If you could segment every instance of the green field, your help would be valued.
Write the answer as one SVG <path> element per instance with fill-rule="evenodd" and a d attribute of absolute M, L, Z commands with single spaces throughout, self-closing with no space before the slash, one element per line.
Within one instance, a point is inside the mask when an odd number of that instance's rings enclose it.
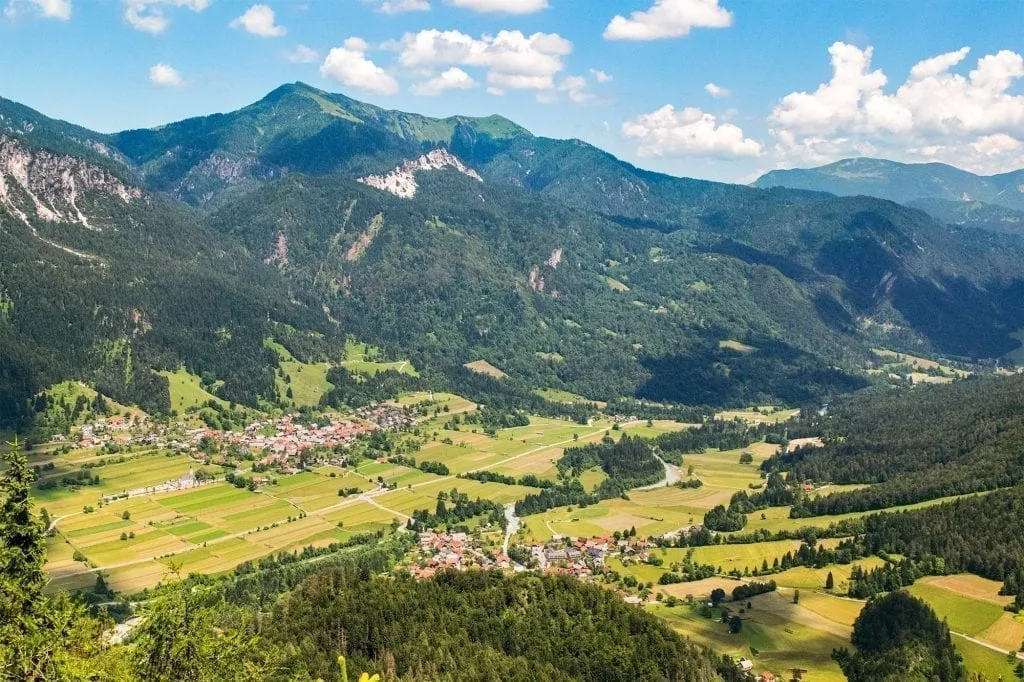
<path fill-rule="evenodd" d="M 717 651 L 736 657 L 747 657 L 753 660 L 755 673 L 770 671 L 780 676 L 789 668 L 798 667 L 808 671 L 804 679 L 841 682 L 845 679 L 837 664 L 831 658 L 831 650 L 848 645 L 848 639 L 832 633 L 816 629 L 787 619 L 774 613 L 761 610 L 756 604 L 754 609 L 743 614 L 744 624 L 740 633 L 735 635 L 729 633 L 727 626 L 718 621 L 720 610 L 714 608 L 712 618 L 705 618 L 685 604 L 671 608 L 659 603 L 648 606 L 651 612 L 662 618 L 674 629 L 700 643 L 712 647 Z"/>
<path fill-rule="evenodd" d="M 943 588 L 919 582 L 909 587 L 907 591 L 924 600 L 933 608 L 940 619 L 946 620 L 951 630 L 971 636 L 977 636 L 998 621 L 1005 612 L 998 605 L 962 596 Z"/>
<path fill-rule="evenodd" d="M 534 393 L 552 402 L 575 403 L 580 403 L 593 402 L 582 396 L 560 389 L 543 388 L 541 389 L 535 389 Z"/>
<path fill-rule="evenodd" d="M 418 376 L 418 373 L 411 363 L 405 360 L 391 361 L 384 361 L 382 350 L 368 344 L 359 342 L 353 339 L 347 339 L 345 346 L 345 355 L 344 360 L 341 364 L 352 372 L 371 375 L 390 369 L 413 376 Z"/>
<path fill-rule="evenodd" d="M 763 529 L 773 532 L 785 530 L 794 531 L 804 527 L 826 527 L 839 521 L 860 518 L 878 512 L 874 511 L 856 512 L 836 515 L 798 518 L 789 518 L 790 507 L 772 507 L 766 510 L 752 513 L 747 516 L 748 522 L 742 532 L 746 533 L 756 530 Z M 886 510 L 891 512 L 917 509 L 944 503 L 963 497 L 987 494 L 985 493 L 971 493 L 964 495 L 958 495 L 935 499 L 913 504 L 890 507 Z"/>
<path fill-rule="evenodd" d="M 187 409 L 200 406 L 212 400 L 222 406 L 227 407 L 228 403 L 205 390 L 201 385 L 200 378 L 190 373 L 182 367 L 174 371 L 160 371 L 160 375 L 168 379 L 169 385 L 171 410 L 175 410 L 180 414 L 184 413 Z"/>

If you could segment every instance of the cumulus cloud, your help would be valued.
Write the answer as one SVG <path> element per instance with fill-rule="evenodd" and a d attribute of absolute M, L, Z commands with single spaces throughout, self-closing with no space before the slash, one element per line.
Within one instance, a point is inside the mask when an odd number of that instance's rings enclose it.
<path fill-rule="evenodd" d="M 596 82 L 601 83 L 605 83 L 610 82 L 614 80 L 612 76 L 601 70 L 595 69 L 590 69 L 590 73 L 594 78 Z"/>
<path fill-rule="evenodd" d="M 151 82 L 158 87 L 180 87 L 184 82 L 180 72 L 171 66 L 165 63 L 159 63 L 152 66 L 149 71 L 149 78 Z"/>
<path fill-rule="evenodd" d="M 428 0 L 365 0 L 363 1 L 375 6 L 375 11 L 390 15 L 416 11 L 429 11 L 431 6 Z"/>
<path fill-rule="evenodd" d="M 342 46 L 331 49 L 321 67 L 320 72 L 322 76 L 344 85 L 383 95 L 392 95 L 398 93 L 400 87 L 394 77 L 365 56 L 368 44 L 360 38 L 354 37 L 346 40 Z"/>
<path fill-rule="evenodd" d="M 585 77 L 579 76 L 568 76 L 558 85 L 558 91 L 566 94 L 570 101 L 574 103 L 581 104 L 589 102 L 595 99 L 595 95 L 587 90 L 588 83 Z"/>
<path fill-rule="evenodd" d="M 166 8 L 176 8 L 183 7 L 194 12 L 202 12 L 209 6 L 212 0 L 122 0 L 124 7 L 124 18 L 135 29 L 153 34 L 160 34 L 168 27 L 169 23 L 166 12 Z"/>
<path fill-rule="evenodd" d="M 294 49 L 283 53 L 284 58 L 288 61 L 294 63 L 309 63 L 316 62 L 319 58 L 319 53 L 315 50 L 303 44 L 298 44 Z"/>
<path fill-rule="evenodd" d="M 467 73 L 458 67 L 452 67 L 428 80 L 412 86 L 412 93 L 423 96 L 437 96 L 449 90 L 463 90 L 477 87 L 478 83 Z"/>
<path fill-rule="evenodd" d="M 608 40 L 633 40 L 644 41 L 687 36 L 692 28 L 724 28 L 732 25 L 733 17 L 729 11 L 719 6 L 718 0 L 655 0 L 654 5 L 646 11 L 633 11 L 629 18 L 619 15 L 615 16 L 605 29 L 604 38 Z"/>
<path fill-rule="evenodd" d="M 252 6 L 243 14 L 230 22 L 229 27 L 234 28 L 240 28 L 251 34 L 263 37 L 282 37 L 286 32 L 285 28 L 276 24 L 274 10 L 265 4 L 257 4 Z"/>
<path fill-rule="evenodd" d="M 479 12 L 499 12 L 513 14 L 529 14 L 549 8 L 548 0 L 445 0 L 446 4 Z"/>
<path fill-rule="evenodd" d="M 695 156 L 728 158 L 733 157 L 756 157 L 763 153 L 764 147 L 761 143 L 745 136 L 741 128 L 731 123 L 718 123 L 715 116 L 694 107 L 686 107 L 678 111 L 671 105 L 667 105 L 656 111 L 639 116 L 622 124 L 623 136 L 637 140 L 639 144 L 637 151 L 638 156 Z"/>
<path fill-rule="evenodd" d="M 713 97 L 716 98 L 724 98 L 730 96 L 730 91 L 726 88 L 719 86 L 713 82 L 709 82 L 704 86 L 705 91 Z"/>
<path fill-rule="evenodd" d="M 1003 133 L 999 133 L 980 137 L 971 144 L 972 149 L 979 154 L 986 156 L 992 157 L 1014 152 L 1021 150 L 1024 144 L 1012 137 Z"/>
<path fill-rule="evenodd" d="M 45 18 L 51 18 L 66 21 L 70 19 L 72 14 L 72 7 L 71 0 L 9 0 L 4 10 L 4 15 L 10 19 L 14 19 L 26 10 L 36 13 Z"/>
<path fill-rule="evenodd" d="M 485 34 L 478 39 L 456 30 L 444 31 L 429 29 L 405 36 L 388 46 L 399 51 L 398 64 L 405 69 L 418 72 L 453 66 L 483 68 L 487 70 L 486 80 L 491 94 L 501 94 L 508 90 L 555 90 L 555 76 L 564 69 L 563 57 L 572 52 L 573 44 L 557 34 L 537 33 L 528 36 L 519 31 L 502 31 L 495 35 Z"/>
<path fill-rule="evenodd" d="M 830 80 L 811 91 L 792 92 L 780 100 L 769 117 L 770 132 L 777 138 L 776 149 L 782 164 L 827 162 L 849 155 L 880 155 L 907 160 L 945 161 L 983 173 L 1020 166 L 1019 141 L 1024 135 L 1024 96 L 1010 92 L 1016 81 L 1024 77 L 1024 57 L 1007 49 L 981 58 L 967 75 L 953 72 L 969 55 L 968 47 L 924 59 L 913 66 L 905 82 L 887 92 L 888 76 L 880 69 L 871 69 L 873 50 L 836 41 L 829 49 L 833 74 Z"/>

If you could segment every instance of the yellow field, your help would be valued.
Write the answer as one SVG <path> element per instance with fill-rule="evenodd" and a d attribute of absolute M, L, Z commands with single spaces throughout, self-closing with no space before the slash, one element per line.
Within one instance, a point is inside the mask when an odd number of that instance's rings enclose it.
<path fill-rule="evenodd" d="M 945 576 L 930 576 L 920 579 L 919 583 L 940 587 L 970 598 L 991 602 L 1002 607 L 1013 602 L 1013 596 L 998 594 L 1003 583 L 970 574 L 956 574 Z"/>
<path fill-rule="evenodd" d="M 766 510 L 751 513 L 747 515 L 748 522 L 742 532 L 747 533 L 755 530 L 764 529 L 773 532 L 784 530 L 794 531 L 804 527 L 825 527 L 840 521 L 858 518 L 879 512 L 875 511 L 855 512 L 837 515 L 809 517 L 793 519 L 789 517 L 790 507 L 773 507 Z M 976 495 L 983 495 L 987 493 L 972 493 L 965 495 L 960 495 L 934 499 L 914 504 L 897 506 L 885 510 L 890 512 L 917 509 L 939 504 L 961 498 Z"/>
<path fill-rule="evenodd" d="M 506 373 L 485 360 L 479 360 L 467 363 L 464 366 L 474 372 L 498 378 L 503 378 L 507 376 Z"/>
<path fill-rule="evenodd" d="M 743 410 L 728 410 L 717 413 L 715 417 L 722 420 L 740 419 L 749 423 L 756 424 L 764 423 L 771 424 L 785 422 L 799 414 L 799 409 L 786 409 L 770 406 L 761 406 Z"/>
<path fill-rule="evenodd" d="M 723 340 L 719 341 L 719 348 L 733 350 L 744 354 L 754 352 L 759 349 L 755 347 L 748 345 L 736 340 Z"/>

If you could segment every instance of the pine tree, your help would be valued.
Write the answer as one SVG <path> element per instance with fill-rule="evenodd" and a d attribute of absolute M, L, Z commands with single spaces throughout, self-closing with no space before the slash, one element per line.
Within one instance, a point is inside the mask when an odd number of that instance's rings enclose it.
<path fill-rule="evenodd" d="M 832 572 L 830 571 L 827 576 L 825 583 L 825 590 L 832 590 L 834 587 L 834 578 Z"/>

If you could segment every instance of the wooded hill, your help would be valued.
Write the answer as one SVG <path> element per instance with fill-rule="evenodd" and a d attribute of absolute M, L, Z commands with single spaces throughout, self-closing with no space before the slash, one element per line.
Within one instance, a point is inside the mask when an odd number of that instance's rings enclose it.
<path fill-rule="evenodd" d="M 821 434 L 825 446 L 802 448 L 772 457 L 762 465 L 765 470 L 787 471 L 791 482 L 871 483 L 871 487 L 798 501 L 792 516 L 806 516 L 878 509 L 952 495 L 990 490 L 1024 483 L 1024 375 L 960 381 L 949 385 L 932 385 L 903 390 L 877 389 L 831 403 L 827 415 L 809 414 L 793 428 Z"/>
<path fill-rule="evenodd" d="M 703 406 L 813 402 L 863 386 L 870 346 L 884 344 L 970 357 L 998 357 L 1019 345 L 1009 334 L 1024 326 L 1024 248 L 1013 235 L 971 232 L 942 225 L 918 211 L 881 200 L 753 188 L 666 176 L 640 170 L 582 142 L 539 138 L 501 117 L 436 119 L 386 110 L 294 83 L 239 111 L 176 123 L 153 130 L 104 135 L 51 119 L 15 103 L 0 99 L 0 140 L 31 159 L 31 186 L 23 189 L 0 163 L 11 191 L 0 209 L 5 248 L 0 258 L 0 398 L 5 426 L 26 421 L 25 400 L 45 385 L 67 377 L 85 379 L 118 399 L 161 413 L 168 405 L 163 383 L 148 370 L 184 367 L 210 378 L 220 397 L 248 405 L 277 400 L 272 373 L 279 359 L 261 343 L 272 335 L 300 359 L 327 359 L 350 334 L 412 359 L 430 384 L 458 388 L 472 381 L 460 367 L 468 361 L 485 359 L 509 375 L 500 385 L 519 398 L 538 387 L 564 389 L 591 399 L 630 397 Z M 381 174 L 438 147 L 448 150 L 483 180 L 449 169 L 417 173 L 418 193 L 406 200 L 355 181 L 369 173 Z M 61 166 L 80 164 L 109 175 L 138 197 L 121 201 L 104 185 L 73 193 L 59 182 Z M 31 196 L 61 213 L 54 221 L 41 214 Z"/>

